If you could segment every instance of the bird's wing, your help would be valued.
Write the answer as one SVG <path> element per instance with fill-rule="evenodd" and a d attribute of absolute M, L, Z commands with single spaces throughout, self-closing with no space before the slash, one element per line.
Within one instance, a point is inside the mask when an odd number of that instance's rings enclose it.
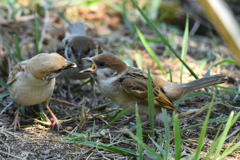
<path fill-rule="evenodd" d="M 24 72 L 26 63 L 27 63 L 27 60 L 25 61 L 20 62 L 15 66 L 14 67 L 10 73 L 8 78 L 7 85 L 11 85 L 17 78 L 17 74 L 21 72 Z"/>
<path fill-rule="evenodd" d="M 174 106 L 172 102 L 170 100 L 163 92 L 160 88 L 156 86 L 156 87 L 153 88 L 154 99 L 154 103 L 155 107 L 158 107 L 163 108 L 169 110 L 174 110 Z"/>
<path fill-rule="evenodd" d="M 122 85 L 126 92 L 130 94 L 130 95 L 138 100 L 144 101 L 147 105 L 148 103 L 148 83 L 147 79 L 143 79 L 142 77 L 134 77 L 132 78 L 126 78 L 122 81 Z M 161 89 L 153 84 L 154 103 L 154 106 L 157 107 L 163 108 L 169 110 L 173 110 L 174 108 L 173 104 L 172 103 L 169 99 L 161 90 Z"/>
<path fill-rule="evenodd" d="M 139 82 L 141 81 L 136 79 L 130 78 L 126 78 L 122 81 L 122 85 L 123 87 L 126 91 L 128 93 L 133 97 L 139 100 L 144 100 L 146 99 L 147 101 L 148 95 L 147 86 L 146 86 Z"/>

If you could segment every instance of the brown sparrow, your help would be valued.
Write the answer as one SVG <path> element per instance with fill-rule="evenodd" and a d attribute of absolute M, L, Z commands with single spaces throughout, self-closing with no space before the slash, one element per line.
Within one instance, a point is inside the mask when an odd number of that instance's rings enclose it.
<path fill-rule="evenodd" d="M 142 70 L 132 67 L 127 66 L 121 59 L 114 55 L 110 53 L 103 53 L 98 55 L 91 58 L 84 58 L 82 59 L 92 63 L 92 68 L 87 68 L 79 73 L 92 74 L 94 79 L 97 83 L 101 93 L 110 99 L 115 103 L 121 107 L 125 109 L 131 107 L 130 111 L 135 114 L 135 109 L 136 101 L 139 108 L 139 114 L 144 115 L 149 115 L 148 106 L 148 74 Z M 186 95 L 191 91 L 210 86 L 226 82 L 229 79 L 224 75 L 217 75 L 206 77 L 184 84 L 180 84 L 169 82 L 152 75 L 152 82 L 154 98 L 155 116 L 160 113 L 162 108 L 169 110 L 173 110 L 174 108 L 173 101 L 179 100 L 182 97 Z"/>
<path fill-rule="evenodd" d="M 21 105 L 25 106 L 29 106 L 41 103 L 47 108 L 51 115 L 53 119 L 53 126 L 56 125 L 58 129 L 61 128 L 61 124 L 56 117 L 49 108 L 48 104 L 54 89 L 55 83 L 55 78 L 60 75 L 62 71 L 69 68 L 76 67 L 76 64 L 68 61 L 58 54 L 54 53 L 49 54 L 47 53 L 41 53 L 31 58 L 31 59 L 20 62 L 13 68 L 9 75 L 7 83 L 9 87 L 9 91 L 10 95 L 14 102 L 18 103 L 18 109 L 14 121 L 11 126 L 15 125 L 14 126 L 14 132 L 18 124 L 20 130 L 19 117 L 18 119 L 20 107 Z"/>
<path fill-rule="evenodd" d="M 100 48 L 96 42 L 94 42 L 92 38 L 85 36 L 76 36 L 72 38 L 66 40 L 66 43 L 64 47 L 61 47 L 57 49 L 57 53 L 58 53 L 64 57 L 68 60 L 76 63 L 78 67 L 77 68 L 79 69 L 70 69 L 67 71 L 63 72 L 62 76 L 68 79 L 73 80 L 83 80 L 91 77 L 90 75 L 84 74 L 79 74 L 79 71 L 83 69 L 91 66 L 91 64 L 85 61 L 81 61 L 81 58 L 87 57 L 91 57 L 96 55 L 100 52 L 102 52 L 101 48 Z M 94 82 L 92 81 L 91 83 L 93 95 L 90 106 L 91 105 L 94 106 L 97 106 L 97 99 L 94 87 Z"/>

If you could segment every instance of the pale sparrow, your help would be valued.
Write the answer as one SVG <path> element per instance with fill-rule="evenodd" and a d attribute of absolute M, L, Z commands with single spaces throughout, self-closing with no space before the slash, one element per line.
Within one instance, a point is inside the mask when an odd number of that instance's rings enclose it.
<path fill-rule="evenodd" d="M 61 124 L 56 117 L 49 108 L 48 104 L 54 89 L 55 83 L 55 78 L 62 73 L 62 71 L 69 68 L 76 67 L 76 64 L 68 61 L 58 54 L 54 53 L 49 54 L 47 53 L 42 53 L 35 56 L 30 59 L 20 62 L 13 68 L 9 75 L 7 83 L 9 88 L 10 97 L 18 104 L 18 108 L 16 116 L 14 121 L 11 126 L 14 126 L 14 132 L 18 124 L 20 130 L 19 115 L 20 106 L 29 106 L 41 103 L 47 108 L 51 115 L 53 119 L 53 126 L 56 125 L 58 129 L 61 128 Z"/>

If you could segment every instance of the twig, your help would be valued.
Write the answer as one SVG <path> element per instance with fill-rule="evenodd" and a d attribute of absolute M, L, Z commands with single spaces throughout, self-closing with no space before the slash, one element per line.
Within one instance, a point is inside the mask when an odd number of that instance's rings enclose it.
<path fill-rule="evenodd" d="M 81 133 L 82 129 L 85 124 L 87 118 L 85 117 L 87 117 L 86 112 L 85 104 L 84 100 L 84 96 L 83 99 L 82 108 L 82 112 L 80 117 L 80 121 L 79 125 L 80 123 L 78 133 Z"/>
<path fill-rule="evenodd" d="M 85 159 L 87 160 L 92 156 L 93 152 Z"/>
<path fill-rule="evenodd" d="M 1 111 L 0 116 L 11 104 L 12 106 L 13 102 L 11 102 Z"/>
<path fill-rule="evenodd" d="M 0 153 L 8 155 L 18 159 L 23 159 L 21 158 L 16 156 L 6 152 L 0 150 Z"/>
<path fill-rule="evenodd" d="M 98 118 L 101 120 L 105 123 L 106 123 L 107 126 L 108 122 L 106 121 L 101 117 Z"/>
<path fill-rule="evenodd" d="M 65 111 L 63 112 L 68 116 L 74 121 L 75 121 L 78 125 L 79 121 L 70 115 Z"/>
<path fill-rule="evenodd" d="M 91 148 L 81 155 L 79 156 L 81 157 L 77 157 L 73 160 L 81 160 L 79 159 L 84 158 L 82 157 L 92 151 L 95 147 L 93 147 Z"/>
<path fill-rule="evenodd" d="M 40 140 L 49 141 L 62 142 L 59 140 L 50 139 L 42 138 L 31 138 L 31 140 Z"/>

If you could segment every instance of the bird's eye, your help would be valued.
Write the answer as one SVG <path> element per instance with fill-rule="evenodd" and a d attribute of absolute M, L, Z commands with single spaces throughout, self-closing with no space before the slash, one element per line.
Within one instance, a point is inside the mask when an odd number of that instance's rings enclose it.
<path fill-rule="evenodd" d="M 98 65 L 103 66 L 105 65 L 105 62 L 99 62 L 101 63 Z"/>

